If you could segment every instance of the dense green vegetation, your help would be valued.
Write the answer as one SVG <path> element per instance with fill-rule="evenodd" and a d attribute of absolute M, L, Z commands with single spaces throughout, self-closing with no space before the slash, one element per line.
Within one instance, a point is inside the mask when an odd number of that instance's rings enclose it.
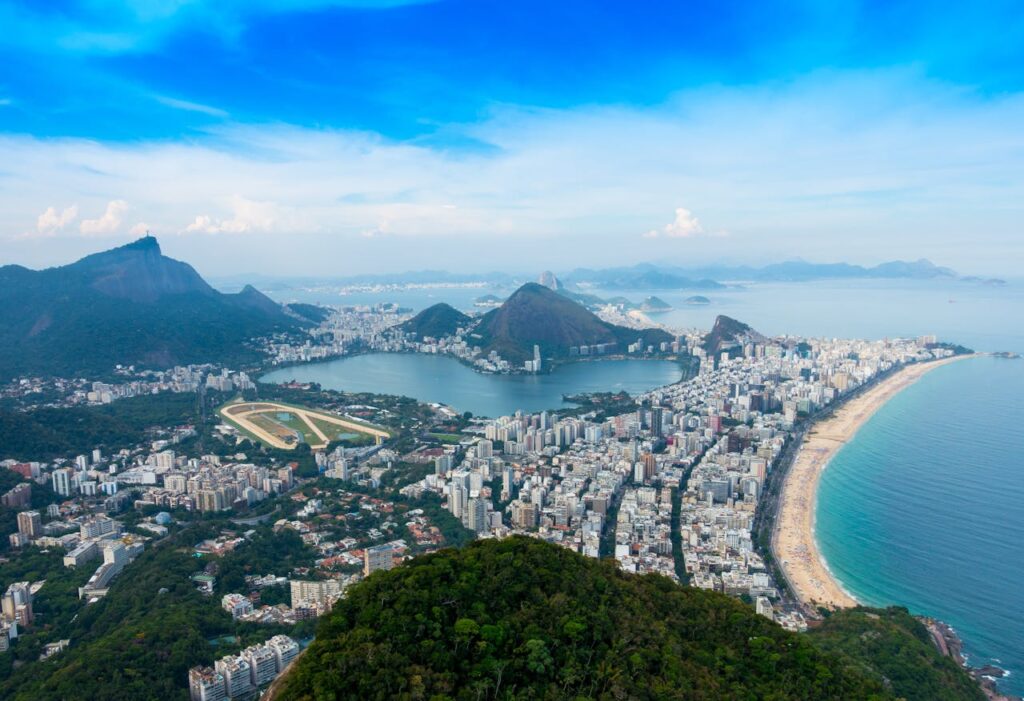
<path fill-rule="evenodd" d="M 95 604 L 83 607 L 74 622 L 65 626 L 61 634 L 72 641 L 70 648 L 47 662 L 32 662 L 19 668 L 0 685 L 0 697 L 28 701 L 72 699 L 184 699 L 188 693 L 182 688 L 190 666 L 213 660 L 213 653 L 205 639 L 231 631 L 230 616 L 195 590 L 188 578 L 198 564 L 187 552 L 171 547 L 161 547 L 146 552 L 115 581 L 108 595 Z"/>
<path fill-rule="evenodd" d="M 226 592 L 249 593 L 245 583 L 245 576 L 273 574 L 284 575 L 296 567 L 312 567 L 316 558 L 316 551 L 304 544 L 299 533 L 290 529 L 283 529 L 275 533 L 270 528 L 264 527 L 254 534 L 250 541 L 232 552 L 225 555 L 218 563 L 219 589 Z"/>
<path fill-rule="evenodd" d="M 529 538 L 515 537 L 502 540 L 488 540 L 422 557 L 396 570 L 378 573 L 356 586 L 318 627 L 317 638 L 285 682 L 280 699 L 614 699 L 891 699 L 880 682 L 813 646 L 808 638 L 786 632 L 734 599 L 706 591 L 679 587 L 664 577 L 622 574 L 613 563 L 587 559 L 560 547 Z"/>
<path fill-rule="evenodd" d="M 444 506 L 441 497 L 433 493 L 423 493 L 419 499 L 411 500 L 407 502 L 410 509 L 422 509 L 426 517 L 440 530 L 446 545 L 460 547 L 470 542 L 476 538 L 476 533 L 464 526 L 461 520 L 452 515 Z"/>
<path fill-rule="evenodd" d="M 286 305 L 289 310 L 298 315 L 314 323 L 318 324 L 326 319 L 331 314 L 331 309 L 314 304 L 300 303 L 290 303 Z"/>
<path fill-rule="evenodd" d="M 108 453 L 126 447 L 133 447 L 144 440 L 149 429 L 196 423 L 200 420 L 198 396 L 193 393 L 162 393 L 157 395 L 145 395 L 119 400 L 108 405 L 66 408 L 40 408 L 27 411 L 0 411 L 0 443 L 3 453 L 0 457 L 27 460 L 47 460 L 87 453 L 98 446 Z"/>
<path fill-rule="evenodd" d="M 12 582 L 25 581 L 34 582 L 45 580 L 43 587 L 36 595 L 33 605 L 35 620 L 31 627 L 19 627 L 19 637 L 8 652 L 0 654 L 0 679 L 5 679 L 11 674 L 14 664 L 37 660 L 45 644 L 67 637 L 70 621 L 81 606 L 78 596 L 78 587 L 84 585 L 92 573 L 89 569 L 77 570 L 66 568 L 63 564 L 63 553 L 55 550 L 41 550 L 33 547 L 27 549 L 8 561 L 0 564 L 0 585 L 4 588 Z M 7 697 L 0 681 L 0 699 Z"/>
<path fill-rule="evenodd" d="M 459 327 L 467 327 L 471 318 L 445 303 L 438 303 L 423 310 L 401 325 L 402 330 L 415 334 L 419 338 L 427 337 L 438 338 L 453 335 Z"/>
<path fill-rule="evenodd" d="M 894 607 L 886 609 L 854 609 L 837 612 L 829 616 L 823 624 L 809 633 L 810 638 L 820 649 L 842 654 L 858 663 L 864 673 L 884 682 L 896 695 L 909 701 L 949 701 L 982 700 L 986 697 L 978 685 L 954 660 L 939 653 L 924 625 L 902 608 Z"/>
<path fill-rule="evenodd" d="M 280 307 L 251 287 L 231 296 L 214 291 L 189 265 L 163 256 L 155 239 L 147 237 L 126 246 L 93 255 L 66 266 L 36 271 L 13 265 L 0 267 L 0 380 L 24 374 L 75 376 L 82 373 L 95 376 L 111 372 L 117 363 L 163 367 L 194 362 L 245 363 L 259 360 L 259 353 L 248 344 L 253 337 L 297 329 L 304 323 L 285 314 Z"/>
<path fill-rule="evenodd" d="M 311 626 L 305 623 L 293 627 L 236 623 L 219 605 L 221 594 L 239 590 L 244 574 L 287 573 L 287 568 L 310 559 L 310 552 L 293 532 L 272 533 L 269 527 L 261 527 L 253 540 L 223 558 L 194 558 L 190 546 L 219 532 L 216 523 L 193 524 L 164 544 L 148 549 L 116 579 L 107 596 L 91 606 L 78 601 L 76 587 L 91 575 L 91 566 L 79 571 L 63 568 L 60 553 L 30 553 L 0 567 L 4 580 L 47 578 L 47 583 L 36 599 L 36 609 L 43 617 L 27 639 L 19 639 L 11 651 L 0 656 L 0 684 L 0 698 L 18 701 L 117 700 L 187 700 L 187 669 L 280 633 L 303 637 Z M 188 576 L 210 564 L 218 575 L 217 592 L 211 598 L 198 593 Z M 62 638 L 71 639 L 71 647 L 47 661 L 37 661 L 42 644 Z M 267 592 L 272 597 L 281 598 L 281 592 Z M 12 666 L 15 659 L 24 664 Z"/>
<path fill-rule="evenodd" d="M 612 416 L 636 411 L 640 406 L 631 395 L 624 391 L 617 392 L 600 392 L 582 393 L 571 395 L 564 395 L 563 399 L 576 405 L 570 408 L 558 410 L 561 416 L 579 416 L 593 412 L 595 421 L 601 421 Z"/>

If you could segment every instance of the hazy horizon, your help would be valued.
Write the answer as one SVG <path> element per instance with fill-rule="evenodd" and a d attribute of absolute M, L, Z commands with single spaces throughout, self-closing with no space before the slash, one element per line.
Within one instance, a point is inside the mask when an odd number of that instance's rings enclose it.
<path fill-rule="evenodd" d="M 640 260 L 632 263 L 621 263 L 606 265 L 588 265 L 581 263 L 541 266 L 533 270 L 522 268 L 500 270 L 496 267 L 488 269 L 461 270 L 426 264 L 416 268 L 362 269 L 357 271 L 325 273 L 305 272 L 294 273 L 271 270 L 246 270 L 238 272 L 219 273 L 208 265 L 206 260 L 190 260 L 174 256 L 167 249 L 163 240 L 155 236 L 163 255 L 188 263 L 209 281 L 229 285 L 240 284 L 254 280 L 295 281 L 303 280 L 327 282 L 362 277 L 372 278 L 392 276 L 397 277 L 435 273 L 470 277 L 475 276 L 484 277 L 498 275 L 520 280 L 536 279 L 541 273 L 550 272 L 562 276 L 579 269 L 601 270 L 650 266 L 663 269 L 674 268 L 686 272 L 694 272 L 706 277 L 709 268 L 747 267 L 757 269 L 772 265 L 798 262 L 815 265 L 846 264 L 868 268 L 883 263 L 895 262 L 896 258 L 867 262 L 848 260 L 816 261 L 797 256 L 791 258 L 758 262 L 735 262 L 723 259 L 678 264 L 667 261 Z M 35 269 L 39 270 L 71 264 L 90 254 L 103 252 L 99 250 L 87 250 L 80 255 Z M 949 269 L 961 277 L 972 276 L 986 278 L 995 276 L 968 272 L 928 260 L 937 267 Z M 825 277 L 808 279 L 839 282 L 859 278 Z M 1008 281 L 1021 279 L 1018 271 L 1001 279 Z M 8 261 L 0 258 L 0 266 L 11 264 L 25 265 L 17 261 Z M 114 248 L 143 238 L 137 237 L 131 241 L 115 243 Z M 717 282 L 729 282 L 733 280 L 715 276 Z M 890 278 L 908 280 L 927 280 L 932 278 Z M 902 262 L 914 262 L 928 259 L 908 259 Z M 935 279 L 957 279 L 940 277 Z"/>

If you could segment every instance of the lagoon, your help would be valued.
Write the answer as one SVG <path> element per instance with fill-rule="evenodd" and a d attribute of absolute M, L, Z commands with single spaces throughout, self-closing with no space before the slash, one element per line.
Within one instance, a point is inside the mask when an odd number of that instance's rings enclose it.
<path fill-rule="evenodd" d="M 558 367 L 550 374 L 530 375 L 492 375 L 479 373 L 454 359 L 437 355 L 394 353 L 374 353 L 276 369 L 259 378 L 264 382 L 316 382 L 326 389 L 353 392 L 405 395 L 422 401 L 443 403 L 460 412 L 469 411 L 475 415 L 494 417 L 513 413 L 518 410 L 533 412 L 573 406 L 562 399 L 563 394 L 624 391 L 635 394 L 679 381 L 684 373 L 679 362 L 663 360 L 617 359 L 572 362 Z"/>

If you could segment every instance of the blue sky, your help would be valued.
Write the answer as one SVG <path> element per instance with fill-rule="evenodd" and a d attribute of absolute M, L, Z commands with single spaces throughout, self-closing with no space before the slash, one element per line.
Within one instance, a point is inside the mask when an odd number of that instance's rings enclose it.
<path fill-rule="evenodd" d="M 712 261 L 771 262 L 790 257 L 864 262 L 925 256 L 969 272 L 1007 274 L 1020 256 L 1024 190 L 1024 5 L 1018 2 L 950 3 L 515 2 L 465 1 L 95 1 L 0 4 L 0 261 L 46 266 L 153 230 L 168 251 L 213 274 L 244 272 L 337 274 L 422 267 L 507 266 L 522 270 L 660 260 L 681 264 Z"/>

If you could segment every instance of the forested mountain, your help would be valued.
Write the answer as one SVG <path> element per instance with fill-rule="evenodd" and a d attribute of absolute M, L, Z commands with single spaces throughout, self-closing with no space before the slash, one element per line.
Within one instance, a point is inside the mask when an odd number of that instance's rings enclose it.
<path fill-rule="evenodd" d="M 420 557 L 392 571 L 378 573 L 352 588 L 319 625 L 315 641 L 280 685 L 274 699 L 288 701 L 320 699 L 759 699 L 844 700 L 897 698 L 872 669 L 861 662 L 820 650 L 808 636 L 787 632 L 737 600 L 718 593 L 680 586 L 661 576 L 638 576 L 621 572 L 613 562 L 589 559 L 558 546 L 524 536 L 473 542 L 467 546 Z"/>
<path fill-rule="evenodd" d="M 473 331 L 485 351 L 495 350 L 505 359 L 516 362 L 533 357 L 533 345 L 539 345 L 542 357 L 565 357 L 573 346 L 601 344 L 616 344 L 617 352 L 624 352 L 629 344 L 641 339 L 644 344 L 657 344 L 674 340 L 671 335 L 659 329 L 637 330 L 614 325 L 604 321 L 578 303 L 538 283 L 527 283 L 521 287 L 500 307 L 483 316 Z"/>
<path fill-rule="evenodd" d="M 88 256 L 70 265 L 37 271 L 14 265 L 0 267 L 0 380 L 23 374 L 92 374 L 110 372 L 117 363 L 156 367 L 204 361 L 233 362 L 255 358 L 255 352 L 246 345 L 253 337 L 297 328 L 305 322 L 285 313 L 283 308 L 250 286 L 235 294 L 223 294 L 210 287 L 190 265 L 164 256 L 155 238 L 147 236 L 128 245 Z"/>
<path fill-rule="evenodd" d="M 984 701 L 985 695 L 979 685 L 951 658 L 940 655 L 924 625 L 902 608 L 895 607 L 887 609 L 853 609 L 834 613 L 808 635 L 820 649 L 843 655 L 859 664 L 868 674 L 885 683 L 896 695 L 909 701 Z"/>
<path fill-rule="evenodd" d="M 415 334 L 420 339 L 427 337 L 438 338 L 455 334 L 458 328 L 468 326 L 471 318 L 445 303 L 438 303 L 423 310 L 401 325 L 402 330 Z"/>

